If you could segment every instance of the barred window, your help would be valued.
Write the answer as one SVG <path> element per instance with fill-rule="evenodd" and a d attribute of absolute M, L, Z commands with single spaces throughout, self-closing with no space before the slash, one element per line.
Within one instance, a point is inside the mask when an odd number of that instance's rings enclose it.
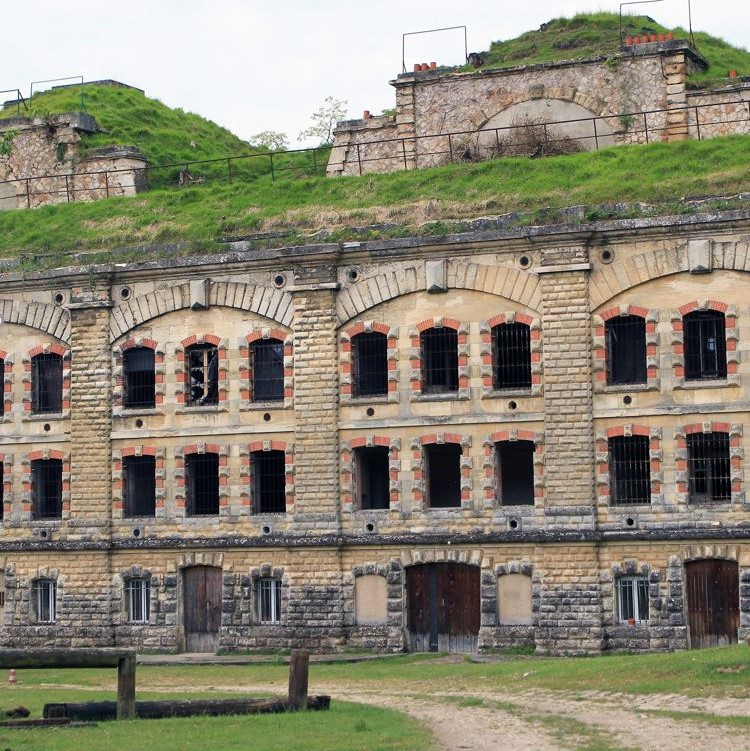
<path fill-rule="evenodd" d="M 32 584 L 32 605 L 34 618 L 36 623 L 41 623 L 52 624 L 56 622 L 56 580 L 43 578 L 35 580 Z"/>
<path fill-rule="evenodd" d="M 353 396 L 358 397 L 387 395 L 388 387 L 387 335 L 377 332 L 364 332 L 353 337 L 351 342 L 352 352 L 352 364 Z"/>
<path fill-rule="evenodd" d="M 122 459 L 124 512 L 125 517 L 155 516 L 156 494 L 156 461 L 154 456 L 144 455 L 142 456 L 127 456 Z"/>
<path fill-rule="evenodd" d="M 4 608 L 5 604 L 5 575 L 4 571 L 0 570 L 0 609 Z"/>
<path fill-rule="evenodd" d="M 257 581 L 257 618 L 260 623 L 280 623 L 281 619 L 281 580 L 270 578 L 262 578 Z"/>
<path fill-rule="evenodd" d="M 501 441 L 496 444 L 497 472 L 499 479 L 499 501 L 501 505 L 534 505 L 534 456 L 535 446 L 533 441 L 519 440 L 517 441 Z"/>
<path fill-rule="evenodd" d="M 646 322 L 643 317 L 635 315 L 613 317 L 605 323 L 605 332 L 607 375 L 607 383 L 612 385 L 627 384 L 641 384 L 647 382 Z"/>
<path fill-rule="evenodd" d="M 286 486 L 285 463 L 285 451 L 273 450 L 271 451 L 256 451 L 251 454 L 253 469 L 253 504 L 255 513 L 286 513 Z"/>
<path fill-rule="evenodd" d="M 731 497 L 731 479 L 729 437 L 728 433 L 722 432 L 688 434 L 686 439 L 687 445 L 688 478 L 689 486 L 689 500 L 693 502 L 714 502 L 729 501 Z"/>
<path fill-rule="evenodd" d="M 187 515 L 217 515 L 219 511 L 219 456 L 215 453 L 207 453 L 203 454 L 190 454 L 185 457 L 185 461 L 187 508 Z"/>
<path fill-rule="evenodd" d="M 493 388 L 498 389 L 519 388 L 531 388 L 531 354 L 530 329 L 528 325 L 522 323 L 514 322 L 496 325 L 492 329 Z"/>
<path fill-rule="evenodd" d="M 125 602 L 127 621 L 130 623 L 148 623 L 150 619 L 150 580 L 147 578 L 130 578 L 125 581 Z"/>
<path fill-rule="evenodd" d="M 685 376 L 686 380 L 719 379 L 727 378 L 725 315 L 718 311 L 706 310 L 708 311 L 695 311 L 684 316 L 683 321 Z"/>
<path fill-rule="evenodd" d="M 5 363 L 4 359 L 0 358 L 0 416 L 4 415 L 4 409 L 5 405 L 4 396 L 5 387 L 4 383 L 5 367 Z"/>
<path fill-rule="evenodd" d="M 54 413 L 62 411 L 63 368 L 63 359 L 61 355 L 50 353 L 43 353 L 32 357 L 31 362 L 32 367 L 31 378 L 32 412 L 36 414 Z"/>
<path fill-rule="evenodd" d="M 647 504 L 651 502 L 650 455 L 650 441 L 648 436 L 617 436 L 608 440 L 610 487 L 610 496 L 612 505 Z"/>
<path fill-rule="evenodd" d="M 193 406 L 218 405 L 218 373 L 219 355 L 217 346 L 209 344 L 199 344 L 188 348 L 186 352 L 188 375 L 188 383 L 187 406 Z"/>
<path fill-rule="evenodd" d="M 617 615 L 620 623 L 634 622 L 639 623 L 648 623 L 649 615 L 649 584 L 646 576 L 623 576 L 616 579 L 617 605 Z"/>
<path fill-rule="evenodd" d="M 4 462 L 0 462 L 0 521 L 2 521 L 4 516 Z"/>
<path fill-rule="evenodd" d="M 461 507 L 461 475 L 460 462 L 463 448 L 458 444 L 429 444 L 424 447 L 425 459 L 426 495 L 429 506 L 433 508 Z"/>
<path fill-rule="evenodd" d="M 32 516 L 34 520 L 61 518 L 62 514 L 62 461 L 58 459 L 40 459 L 31 461 L 31 494 Z"/>
<path fill-rule="evenodd" d="M 152 349 L 145 347 L 137 347 L 125 351 L 123 355 L 123 376 L 124 382 L 123 405 L 127 408 L 155 408 L 155 354 Z"/>
<path fill-rule="evenodd" d="M 458 335 L 454 329 L 444 327 L 427 329 L 420 334 L 420 340 L 422 360 L 422 393 L 444 393 L 458 391 Z"/>
<path fill-rule="evenodd" d="M 284 399 L 284 342 L 274 338 L 256 340 L 251 346 L 251 362 L 253 378 L 252 391 L 254 401 L 280 401 Z"/>
<path fill-rule="evenodd" d="M 354 452 L 355 504 L 362 510 L 388 509 L 390 504 L 389 448 L 381 446 L 357 447 Z"/>

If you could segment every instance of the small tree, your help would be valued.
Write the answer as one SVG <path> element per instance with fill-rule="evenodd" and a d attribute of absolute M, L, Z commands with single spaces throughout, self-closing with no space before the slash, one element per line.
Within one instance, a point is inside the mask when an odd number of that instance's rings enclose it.
<path fill-rule="evenodd" d="M 332 96 L 328 96 L 324 101 L 324 105 L 311 116 L 312 125 L 300 132 L 298 136 L 298 141 L 302 141 L 310 138 L 319 139 L 320 146 L 331 143 L 333 139 L 333 131 L 336 123 L 345 118 L 347 101 L 345 100 L 337 100 Z"/>
<path fill-rule="evenodd" d="M 288 138 L 285 133 L 268 130 L 257 133 L 249 138 L 249 144 L 254 147 L 261 148 L 265 148 L 272 151 L 283 150 L 289 148 L 289 143 Z"/>

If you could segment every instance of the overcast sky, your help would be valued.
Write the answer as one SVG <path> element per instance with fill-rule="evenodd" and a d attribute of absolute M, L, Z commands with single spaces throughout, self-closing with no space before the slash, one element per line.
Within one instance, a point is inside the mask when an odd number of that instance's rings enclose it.
<path fill-rule="evenodd" d="M 492 40 L 511 38 L 557 16 L 597 10 L 619 10 L 615 0 L 555 0 L 472 2 L 449 0 L 199 0 L 130 0 L 126 3 L 103 0 L 5 0 L 2 15 L 4 57 L 0 69 L 0 89 L 20 88 L 27 95 L 31 81 L 82 74 L 86 80 L 112 78 L 138 87 L 169 105 L 196 112 L 232 130 L 244 140 L 263 129 L 286 132 L 294 148 L 297 134 L 309 124 L 309 117 L 329 95 L 348 102 L 348 117 L 360 117 L 365 108 L 377 113 L 394 105 L 394 89 L 387 83 L 401 71 L 402 33 L 463 24 L 468 27 L 468 51 L 485 50 Z M 692 0 L 693 29 L 710 32 L 746 49 L 750 44 L 750 9 L 747 0 Z M 463 31 L 407 38 L 406 67 L 411 70 L 414 62 L 461 63 L 464 55 Z M 657 3 L 633 7 L 667 25 L 688 25 L 688 0 L 663 0 Z"/>

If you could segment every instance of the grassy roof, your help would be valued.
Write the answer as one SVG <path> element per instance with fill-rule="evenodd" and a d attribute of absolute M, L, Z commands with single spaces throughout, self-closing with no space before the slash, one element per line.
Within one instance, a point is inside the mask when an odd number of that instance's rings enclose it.
<path fill-rule="evenodd" d="M 615 54 L 619 48 L 619 15 L 611 13 L 602 12 L 589 14 L 578 14 L 571 18 L 556 18 L 542 25 L 539 29 L 527 32 L 513 39 L 493 42 L 488 50 L 482 53 L 486 67 L 504 67 Z M 750 53 L 744 49 L 735 47 L 723 40 L 703 32 L 694 32 L 696 48 L 709 63 L 709 70 L 694 74 L 690 81 L 707 83 L 726 77 L 729 70 L 734 69 L 741 75 L 750 75 Z M 667 28 L 647 16 L 623 15 L 623 35 L 639 35 L 672 31 L 677 39 L 686 39 L 690 36 L 684 28 Z"/>

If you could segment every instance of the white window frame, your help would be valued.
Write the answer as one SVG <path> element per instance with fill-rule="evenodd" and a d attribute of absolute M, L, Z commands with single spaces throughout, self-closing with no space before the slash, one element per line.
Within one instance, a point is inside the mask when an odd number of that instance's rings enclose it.
<path fill-rule="evenodd" d="M 257 602 L 257 618 L 259 623 L 264 624 L 277 624 L 281 622 L 281 580 L 274 578 L 267 577 L 258 579 L 256 584 Z"/>
<path fill-rule="evenodd" d="M 43 624 L 52 624 L 56 623 L 56 594 L 57 584 L 54 579 L 36 579 L 33 584 L 33 592 L 36 623 Z"/>
<path fill-rule="evenodd" d="M 151 602 L 150 581 L 147 577 L 134 577 L 126 580 L 125 585 L 125 599 L 127 622 L 133 624 L 141 624 L 150 622 L 150 606 Z"/>
<path fill-rule="evenodd" d="M 631 617 L 636 623 L 649 624 L 649 582 L 647 576 L 639 575 L 617 577 L 616 583 L 617 607 L 618 622 L 626 625 Z M 639 589 L 645 590 L 646 606 L 646 613 L 640 613 Z M 632 615 L 627 614 L 632 607 Z M 627 607 L 629 602 L 631 607 Z"/>

